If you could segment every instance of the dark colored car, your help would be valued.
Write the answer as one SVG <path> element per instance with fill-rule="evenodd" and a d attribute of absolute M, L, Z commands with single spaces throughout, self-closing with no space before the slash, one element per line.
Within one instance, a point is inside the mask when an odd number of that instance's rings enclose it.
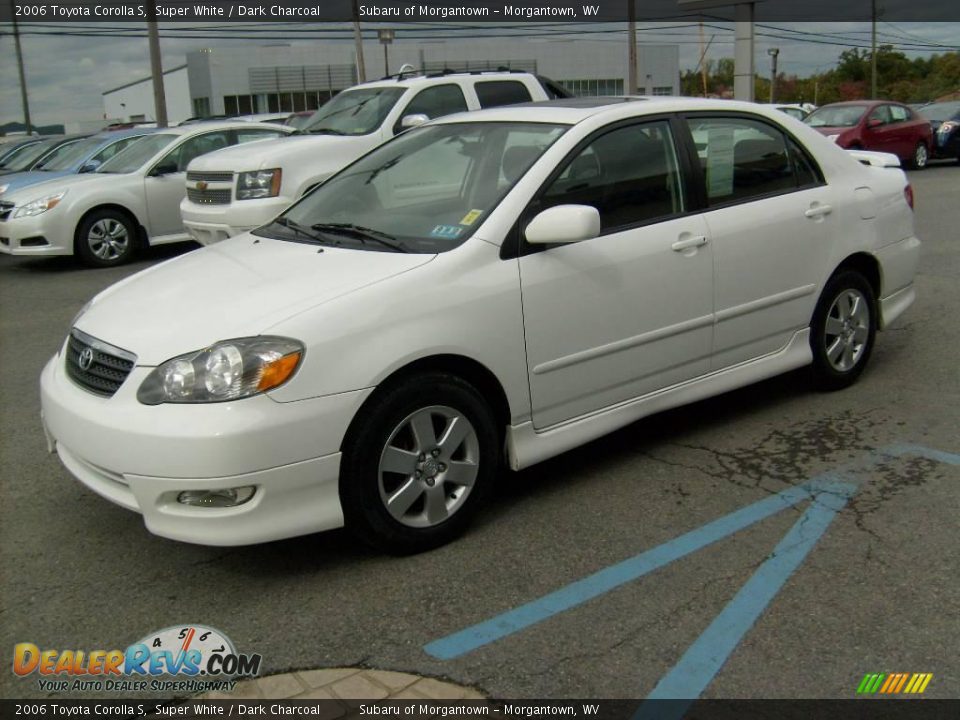
<path fill-rule="evenodd" d="M 889 101 L 851 101 L 826 105 L 816 110 L 805 118 L 804 122 L 835 141 L 840 147 L 890 153 L 898 156 L 902 162 L 918 169 L 925 167 L 934 148 L 933 133 L 928 120 L 906 105 Z"/>
<path fill-rule="evenodd" d="M 956 158 L 960 163 L 960 101 L 933 103 L 925 106 L 918 112 L 929 120 L 934 136 L 933 156 L 937 158 Z"/>

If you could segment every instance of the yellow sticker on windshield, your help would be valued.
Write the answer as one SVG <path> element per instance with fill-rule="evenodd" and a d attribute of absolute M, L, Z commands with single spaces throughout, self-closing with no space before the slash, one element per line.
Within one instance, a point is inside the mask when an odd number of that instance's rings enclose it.
<path fill-rule="evenodd" d="M 477 209 L 472 209 L 462 218 L 459 224 L 464 225 L 471 225 L 483 214 L 483 210 Z"/>

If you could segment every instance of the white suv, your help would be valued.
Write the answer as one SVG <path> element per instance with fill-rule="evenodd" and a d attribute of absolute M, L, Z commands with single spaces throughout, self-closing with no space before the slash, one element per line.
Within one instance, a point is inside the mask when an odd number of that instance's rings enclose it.
<path fill-rule="evenodd" d="M 408 75 L 359 85 L 338 94 L 317 111 L 297 137 L 214 153 L 190 163 L 186 179 L 187 195 L 179 208 L 189 234 L 201 244 L 210 244 L 266 224 L 298 198 L 336 172 L 397 133 L 435 118 L 458 112 L 568 96 L 567 92 L 551 81 L 525 72 L 444 73 L 429 75 Z"/>

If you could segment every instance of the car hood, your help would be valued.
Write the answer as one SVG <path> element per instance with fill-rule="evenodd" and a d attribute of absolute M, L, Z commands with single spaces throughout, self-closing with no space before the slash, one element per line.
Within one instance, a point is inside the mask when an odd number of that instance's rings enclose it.
<path fill-rule="evenodd" d="M 44 196 L 77 187 L 81 187 L 93 183 L 100 183 L 99 187 L 104 187 L 107 183 L 128 182 L 133 174 L 108 174 L 104 173 L 68 174 L 58 176 L 54 173 L 43 173 L 37 172 L 30 175 L 45 175 L 42 180 L 24 187 L 9 190 L 1 196 L 4 201 L 12 201 L 18 205 L 35 200 Z M 0 186 L 6 182 L 6 178 L 0 178 Z M 49 179 L 49 175 L 55 176 Z"/>
<path fill-rule="evenodd" d="M 6 186 L 6 190 L 0 191 L 0 195 L 7 195 L 21 188 L 51 180 L 70 174 L 70 171 L 53 171 L 49 172 L 39 171 L 30 171 L 28 172 L 13 173 L 5 176 L 0 181 L 0 188 Z"/>
<path fill-rule="evenodd" d="M 274 140 L 266 140 L 225 148 L 197 158 L 190 163 L 188 171 L 232 171 L 237 172 L 282 167 L 290 161 L 302 161 L 306 153 L 319 164 L 346 156 L 356 157 L 378 144 L 377 135 L 353 136 L 315 135 L 297 135 Z"/>
<path fill-rule="evenodd" d="M 327 247 L 284 241 L 243 234 L 217 244 L 191 252 L 127 278 L 101 292 L 75 324 L 81 331 L 138 355 L 138 365 L 153 366 L 175 356 L 201 349 L 217 341 L 261 334 L 280 321 L 341 296 L 428 263 L 435 255 L 369 251 Z"/>

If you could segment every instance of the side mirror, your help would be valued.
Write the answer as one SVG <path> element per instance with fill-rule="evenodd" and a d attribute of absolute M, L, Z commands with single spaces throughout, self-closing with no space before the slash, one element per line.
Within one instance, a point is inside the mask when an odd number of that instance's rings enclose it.
<path fill-rule="evenodd" d="M 883 125 L 883 121 L 877 118 L 871 118 L 873 119 L 868 119 L 867 123 L 867 127 L 872 129 L 879 127 Z"/>
<path fill-rule="evenodd" d="M 87 173 L 94 172 L 102 165 L 101 161 L 97 160 L 91 160 L 85 164 L 80 168 L 79 173 Z"/>
<path fill-rule="evenodd" d="M 400 122 L 400 128 L 403 130 L 414 128 L 429 122 L 430 119 L 428 115 L 420 113 L 407 115 L 402 118 Z"/>
<path fill-rule="evenodd" d="M 531 244 L 569 244 L 597 237 L 602 229 L 598 210 L 592 206 L 571 204 L 555 206 L 539 213 L 527 226 L 524 233 L 527 242 Z"/>
<path fill-rule="evenodd" d="M 154 167 L 150 174 L 152 176 L 161 176 L 176 173 L 179 171 L 177 163 L 173 161 L 164 161 Z"/>

